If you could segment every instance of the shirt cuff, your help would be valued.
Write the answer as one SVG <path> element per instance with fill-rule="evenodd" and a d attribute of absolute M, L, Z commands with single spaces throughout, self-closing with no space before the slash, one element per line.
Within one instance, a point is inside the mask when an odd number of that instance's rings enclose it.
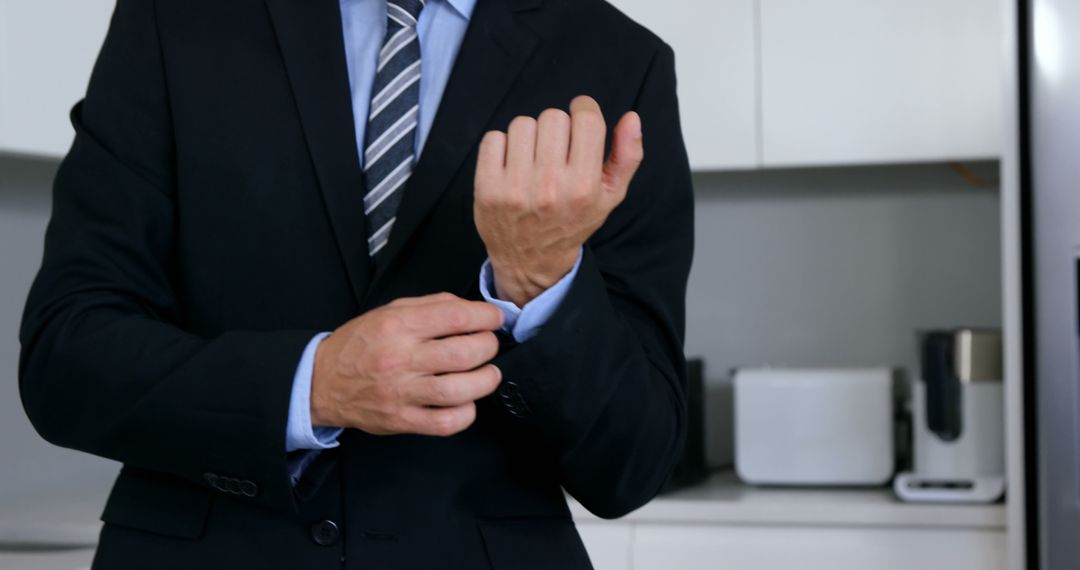
<path fill-rule="evenodd" d="M 327 427 L 312 427 L 310 410 L 310 400 L 312 379 L 315 356 L 318 346 L 330 333 L 322 333 L 314 337 L 305 348 L 294 376 L 289 407 L 286 434 L 286 452 L 292 452 L 298 450 L 317 450 L 333 448 L 338 446 L 337 438 L 344 432 L 343 428 Z"/>
<path fill-rule="evenodd" d="M 495 297 L 494 277 L 490 259 L 483 264 L 480 274 L 480 292 L 484 299 L 501 310 L 504 316 L 503 331 L 509 333 L 518 343 L 522 343 L 536 335 L 560 306 L 580 268 L 583 255 L 582 248 L 572 269 L 559 281 L 521 308 L 512 303 Z"/>

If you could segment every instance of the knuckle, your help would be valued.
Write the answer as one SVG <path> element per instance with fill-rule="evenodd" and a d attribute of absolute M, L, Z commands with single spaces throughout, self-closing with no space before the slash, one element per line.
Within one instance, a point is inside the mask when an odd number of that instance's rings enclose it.
<path fill-rule="evenodd" d="M 606 124 L 604 119 L 602 113 L 594 110 L 581 110 L 575 115 L 575 119 L 581 127 L 591 131 L 601 131 L 606 130 Z"/>
<path fill-rule="evenodd" d="M 389 386 L 383 383 L 378 383 L 370 388 L 370 401 L 374 409 L 381 413 L 387 413 L 394 400 L 393 391 Z M 388 417 L 392 417 L 390 414 Z"/>
<path fill-rule="evenodd" d="M 576 210 L 586 209 L 592 205 L 595 200 L 595 193 L 592 188 L 582 186 L 577 188 L 570 194 L 568 199 L 570 206 Z"/>
<path fill-rule="evenodd" d="M 398 334 L 403 328 L 403 321 L 400 315 L 392 313 L 385 313 L 380 315 L 380 318 L 374 323 L 375 333 L 381 337 L 394 336 Z M 397 308 L 405 303 L 399 302 Z"/>
<path fill-rule="evenodd" d="M 434 415 L 432 419 L 432 430 L 436 435 L 444 437 L 454 435 L 458 431 L 458 423 L 453 414 L 447 411 L 443 411 Z"/>
<path fill-rule="evenodd" d="M 412 423 L 406 414 L 400 410 L 396 410 L 392 413 L 387 413 L 383 415 L 378 423 L 385 434 L 398 433 L 405 433 L 411 430 Z"/>
<path fill-rule="evenodd" d="M 468 364 L 468 354 L 458 346 L 452 345 L 447 345 L 444 349 L 443 359 L 447 366 L 457 369 L 460 369 Z"/>
<path fill-rule="evenodd" d="M 454 384 L 444 379 L 437 378 L 432 386 L 432 394 L 435 400 L 442 403 L 454 401 L 458 395 L 458 391 Z"/>
<path fill-rule="evenodd" d="M 524 194 L 520 192 L 508 192 L 501 197 L 501 206 L 512 211 L 522 211 L 527 208 L 528 204 Z"/>
<path fill-rule="evenodd" d="M 476 415 L 476 411 L 475 404 L 471 403 L 458 409 L 448 410 L 443 410 L 433 416 L 432 423 L 432 431 L 437 435 L 444 437 L 448 437 L 456 434 L 462 431 L 468 427 L 475 421 Z"/>
<path fill-rule="evenodd" d="M 562 172 L 556 165 L 550 165 L 541 168 L 537 174 L 537 184 L 539 192 L 554 193 L 558 192 L 562 185 Z"/>
<path fill-rule="evenodd" d="M 481 344 L 481 353 L 483 356 L 483 360 L 489 360 L 497 354 L 499 347 L 499 342 L 497 336 L 492 332 L 486 332 L 478 336 Z"/>
<path fill-rule="evenodd" d="M 487 171 L 477 170 L 474 176 L 474 198 L 478 201 L 480 201 L 488 195 L 492 193 L 493 187 L 493 177 Z"/>
<path fill-rule="evenodd" d="M 394 348 L 389 348 L 381 351 L 374 355 L 371 365 L 373 372 L 382 375 L 389 374 L 397 371 L 402 368 L 408 356 L 405 353 Z"/>
<path fill-rule="evenodd" d="M 460 415 L 457 419 L 457 427 L 458 431 L 466 429 L 475 421 L 477 412 L 475 403 L 470 403 L 462 408 Z"/>
<path fill-rule="evenodd" d="M 461 328 L 467 325 L 468 321 L 468 316 L 466 310 L 458 306 L 447 308 L 443 316 L 444 322 L 447 326 L 457 329 Z"/>
<path fill-rule="evenodd" d="M 538 190 L 534 198 L 534 203 L 536 210 L 546 213 L 556 209 L 558 201 L 556 192 L 548 188 L 545 188 Z"/>
<path fill-rule="evenodd" d="M 477 192 L 475 192 L 474 199 L 476 205 L 486 209 L 490 208 L 498 204 L 497 194 L 489 189 L 494 185 L 486 176 L 477 176 L 476 183 Z"/>

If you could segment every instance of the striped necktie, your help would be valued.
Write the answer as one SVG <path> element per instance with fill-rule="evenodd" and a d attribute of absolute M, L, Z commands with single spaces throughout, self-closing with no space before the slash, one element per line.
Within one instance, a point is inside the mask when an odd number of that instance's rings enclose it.
<path fill-rule="evenodd" d="M 387 244 L 404 187 L 411 174 L 415 160 L 414 151 L 419 109 L 419 84 L 421 72 L 421 55 L 416 26 L 419 15 L 424 6 L 424 0 L 387 0 L 387 32 L 379 54 L 365 137 L 364 166 L 364 182 L 365 186 L 364 207 L 368 222 L 368 251 L 373 258 Z"/>

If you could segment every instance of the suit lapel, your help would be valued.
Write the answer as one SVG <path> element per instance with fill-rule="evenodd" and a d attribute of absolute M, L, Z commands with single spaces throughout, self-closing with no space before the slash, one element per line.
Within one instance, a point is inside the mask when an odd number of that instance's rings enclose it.
<path fill-rule="evenodd" d="M 327 211 L 345 267 L 358 303 L 362 299 L 368 284 L 370 271 L 362 197 L 363 187 L 358 155 L 339 4 L 336 0 L 264 0 L 271 16 Z"/>
<path fill-rule="evenodd" d="M 421 157 L 406 187 L 388 245 L 376 258 L 375 282 L 379 279 L 426 218 L 466 158 L 479 143 L 488 122 L 538 43 L 535 33 L 519 21 L 515 11 L 538 7 L 540 0 L 479 0 L 473 14 Z"/>

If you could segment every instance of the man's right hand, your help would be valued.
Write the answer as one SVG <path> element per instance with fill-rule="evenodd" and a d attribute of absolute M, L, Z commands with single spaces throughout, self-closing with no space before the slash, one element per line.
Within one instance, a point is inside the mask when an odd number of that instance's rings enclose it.
<path fill-rule="evenodd" d="M 311 415 L 313 425 L 358 429 L 375 435 L 410 434 L 449 436 L 463 431 L 474 422 L 476 415 L 475 401 L 494 392 L 501 380 L 501 372 L 489 362 L 497 355 L 498 342 L 493 332 L 502 327 L 503 315 L 499 309 L 487 303 L 466 301 L 447 292 L 418 298 L 403 298 L 364 314 L 343 325 L 320 344 L 316 354 L 311 393 Z"/>

